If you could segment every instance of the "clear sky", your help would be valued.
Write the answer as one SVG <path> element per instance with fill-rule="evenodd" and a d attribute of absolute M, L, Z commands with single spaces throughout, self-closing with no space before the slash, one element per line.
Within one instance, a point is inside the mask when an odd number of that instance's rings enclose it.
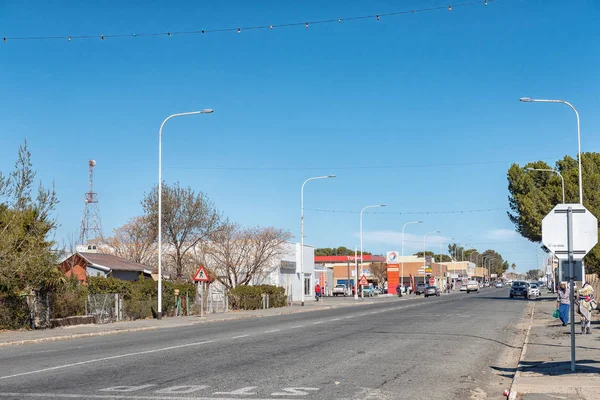
<path fill-rule="evenodd" d="M 494 248 L 523 272 L 541 263 L 541 251 L 518 236 L 506 215 L 508 204 L 506 173 L 511 162 L 521 163 L 541 159 L 551 163 L 567 154 L 577 156 L 576 127 L 573 112 L 564 105 L 519 103 L 519 97 L 562 98 L 574 104 L 581 112 L 582 151 L 600 151 L 600 34 L 600 1 L 502 0 L 466 7 L 329 24 L 187 35 L 99 39 L 101 35 L 245 27 L 389 13 L 452 3 L 445 0 L 337 0 L 177 1 L 0 1 L 0 37 L 93 35 L 97 38 L 0 42 L 0 171 L 11 170 L 18 146 L 27 138 L 39 176 L 46 185 L 54 180 L 59 197 L 57 241 L 61 241 L 79 228 L 87 182 L 87 159 L 96 159 L 95 181 L 105 235 L 141 212 L 140 199 L 157 181 L 158 129 L 163 119 L 173 113 L 214 107 L 214 114 L 173 119 L 165 125 L 163 143 L 164 179 L 206 192 L 227 217 L 242 224 L 281 227 L 300 237 L 300 186 L 307 177 L 337 173 L 338 178 L 306 184 L 306 242 L 318 247 L 359 246 L 359 214 L 320 212 L 307 209 L 358 211 L 365 205 L 386 203 L 385 214 L 364 214 L 364 249 L 375 252 L 400 250 L 400 232 L 404 222 L 421 218 L 425 223 L 407 227 L 405 254 L 421 250 L 424 232 L 440 230 L 442 235 L 428 235 L 428 248 L 439 252 L 439 240 L 452 238 L 482 250 Z M 483 209 L 493 211 L 446 214 L 399 214 L 404 213 Z"/>

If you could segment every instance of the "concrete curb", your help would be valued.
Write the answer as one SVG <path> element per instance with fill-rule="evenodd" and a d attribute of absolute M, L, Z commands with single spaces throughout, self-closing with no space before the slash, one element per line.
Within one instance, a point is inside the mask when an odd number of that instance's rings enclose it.
<path fill-rule="evenodd" d="M 198 317 L 199 320 L 184 324 L 168 326 L 157 326 L 122 329 L 117 329 L 106 331 L 66 335 L 35 339 L 27 339 L 18 341 L 6 342 L 0 343 L 0 348 L 20 345 L 35 344 L 58 341 L 75 339 L 93 337 L 113 335 L 127 333 L 177 328 L 208 323 L 215 323 L 229 321 L 234 321 L 258 318 L 262 318 L 308 312 L 321 311 L 344 307 L 348 307 L 360 305 L 375 304 L 373 303 L 359 303 L 357 304 L 331 305 L 326 305 L 313 308 L 309 308 L 297 310 L 286 310 L 268 315 L 262 315 L 258 314 L 250 315 L 234 316 L 220 319 L 208 320 L 204 317 Z"/>
<path fill-rule="evenodd" d="M 524 342 L 519 359 L 517 369 L 513 378 L 509 391 L 508 400 L 517 400 L 518 394 L 515 385 L 515 381 L 520 377 L 522 370 L 521 366 L 526 354 L 527 349 L 527 345 L 532 326 L 533 326 L 533 319 L 535 312 L 535 304 L 537 303 L 532 303 L 531 312 L 528 329 L 525 337 Z"/>

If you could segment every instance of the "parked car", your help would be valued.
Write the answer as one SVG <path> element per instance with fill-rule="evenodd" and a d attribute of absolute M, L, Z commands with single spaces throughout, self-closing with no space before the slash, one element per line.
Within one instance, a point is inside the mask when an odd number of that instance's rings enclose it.
<path fill-rule="evenodd" d="M 424 293 L 424 297 L 426 298 L 430 296 L 440 296 L 440 294 L 439 290 L 437 286 L 427 286 L 425 289 Z"/>
<path fill-rule="evenodd" d="M 528 298 L 528 292 L 529 286 L 527 282 L 523 281 L 513 281 L 512 285 L 511 286 L 509 297 L 512 298 L 517 297 L 521 297 Z"/>
<path fill-rule="evenodd" d="M 419 283 L 416 285 L 415 294 L 417 295 L 424 294 L 425 290 L 427 286 L 423 283 Z"/>
<path fill-rule="evenodd" d="M 346 285 L 342 284 L 337 284 L 333 289 L 333 296 L 337 296 L 342 295 L 345 297 L 347 294 L 347 290 Z"/>
<path fill-rule="evenodd" d="M 371 284 L 364 286 L 362 286 L 362 292 L 364 297 L 372 297 L 376 295 L 377 293 L 372 283 Z"/>
<path fill-rule="evenodd" d="M 528 293 L 528 297 L 531 298 L 536 298 L 540 297 L 540 288 L 537 283 L 531 283 L 530 285 L 529 283 Z"/>
<path fill-rule="evenodd" d="M 467 282 L 467 293 L 474 292 L 479 292 L 479 285 L 477 281 L 472 280 Z"/>
<path fill-rule="evenodd" d="M 467 284 L 465 283 L 463 283 L 460 288 L 461 293 L 463 291 L 467 291 L 468 289 Z"/>
<path fill-rule="evenodd" d="M 501 288 L 503 287 L 503 283 L 501 282 L 497 282 L 495 285 L 496 288 Z"/>

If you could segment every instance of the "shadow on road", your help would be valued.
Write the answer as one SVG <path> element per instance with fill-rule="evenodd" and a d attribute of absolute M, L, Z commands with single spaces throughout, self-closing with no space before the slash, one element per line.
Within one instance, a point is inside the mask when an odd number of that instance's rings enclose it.
<path fill-rule="evenodd" d="M 504 342 L 497 340 L 485 337 L 475 335 L 446 333 L 442 334 L 417 332 L 419 333 L 411 332 L 402 332 L 380 331 L 374 331 L 371 333 L 380 334 L 397 334 L 406 335 L 425 336 L 430 337 L 435 336 L 439 336 L 441 340 L 445 340 L 447 337 L 452 336 L 456 337 L 477 339 L 485 341 L 494 342 L 509 348 L 517 349 L 521 349 L 523 346 L 514 346 Z"/>

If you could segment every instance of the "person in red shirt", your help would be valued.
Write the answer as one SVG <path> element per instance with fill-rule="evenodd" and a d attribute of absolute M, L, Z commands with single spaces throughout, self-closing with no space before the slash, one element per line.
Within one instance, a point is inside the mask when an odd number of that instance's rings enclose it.
<path fill-rule="evenodd" d="M 315 287 L 315 295 L 316 301 L 319 301 L 319 298 L 321 294 L 321 288 L 319 284 L 317 283 Z"/>

